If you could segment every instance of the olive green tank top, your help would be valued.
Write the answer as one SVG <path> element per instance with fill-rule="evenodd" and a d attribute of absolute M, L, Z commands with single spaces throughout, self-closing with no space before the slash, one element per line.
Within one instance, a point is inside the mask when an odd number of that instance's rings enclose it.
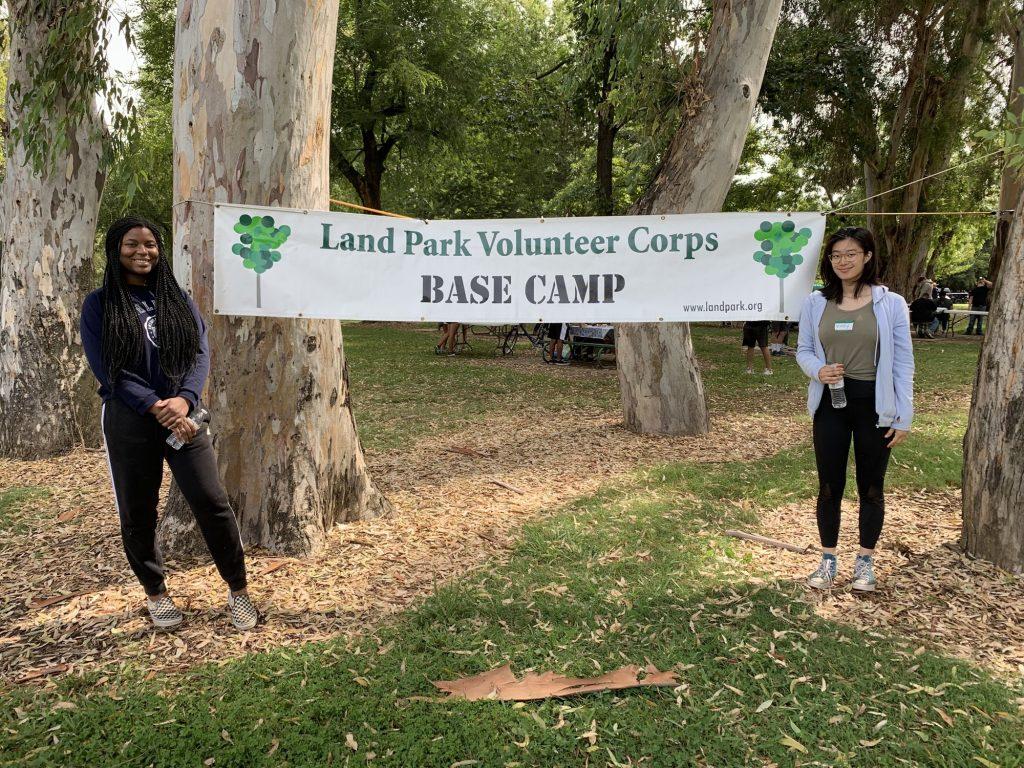
<path fill-rule="evenodd" d="M 857 310 L 846 311 L 836 305 L 834 301 L 827 301 L 819 326 L 819 336 L 829 364 L 842 364 L 845 368 L 845 376 L 852 379 L 874 381 L 876 377 L 875 355 L 877 340 L 877 321 L 874 314 L 872 301 Z"/>

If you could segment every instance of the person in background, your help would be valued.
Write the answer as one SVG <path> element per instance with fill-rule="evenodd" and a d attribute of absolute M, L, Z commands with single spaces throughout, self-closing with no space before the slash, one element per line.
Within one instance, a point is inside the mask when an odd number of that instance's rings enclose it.
<path fill-rule="evenodd" d="M 166 259 L 159 227 L 143 219 L 128 216 L 112 223 L 104 239 L 107 262 L 102 287 L 85 297 L 80 328 L 86 358 L 100 386 L 102 431 L 123 544 L 129 564 L 147 595 L 147 609 L 156 628 L 170 630 L 181 624 L 183 616 L 170 597 L 155 546 L 158 501 L 165 460 L 196 519 L 202 536 L 228 589 L 227 602 L 232 624 L 243 631 L 255 627 L 260 617 L 248 594 L 244 554 L 237 522 L 220 478 L 209 432 L 187 417 L 199 410 L 199 401 L 211 365 L 205 323 L 193 301 L 178 285 Z M 172 434 L 180 442 L 177 450 L 167 443 Z"/>
<path fill-rule="evenodd" d="M 952 309 L 953 303 L 948 288 L 942 288 L 937 302 L 937 308 L 942 308 L 948 310 Z M 940 312 L 935 315 L 938 322 L 938 327 L 941 327 L 942 333 L 947 333 L 950 316 L 947 312 Z"/>
<path fill-rule="evenodd" d="M 932 290 L 929 282 L 919 284 L 917 296 L 909 307 L 911 322 L 915 325 L 919 338 L 935 339 L 933 330 L 937 327 L 936 312 L 937 304 L 932 298 Z"/>
<path fill-rule="evenodd" d="M 972 311 L 987 312 L 989 299 L 989 294 L 992 284 L 986 278 L 981 277 L 974 288 L 968 293 L 968 309 Z M 970 315 L 966 332 L 967 336 L 973 333 L 977 335 L 984 335 L 984 315 Z"/>
<path fill-rule="evenodd" d="M 551 341 L 548 362 L 560 365 L 568 365 L 570 361 L 563 359 L 563 348 L 567 333 L 568 325 L 563 323 L 547 323 L 547 337 Z"/>
<path fill-rule="evenodd" d="M 788 328 L 789 324 L 785 321 L 776 321 L 771 323 L 771 337 L 770 352 L 771 356 L 781 356 L 785 354 L 784 349 L 788 334 Z"/>
<path fill-rule="evenodd" d="M 746 374 L 753 374 L 753 359 L 755 347 L 759 347 L 762 354 L 764 368 L 762 372 L 766 377 L 773 374 L 771 359 L 768 342 L 769 321 L 748 321 L 743 324 L 742 334 L 741 349 L 746 355 Z"/>
<path fill-rule="evenodd" d="M 807 579 L 808 586 L 821 589 L 831 588 L 837 575 L 836 551 L 851 439 L 853 443 L 859 503 L 859 552 L 854 563 L 852 588 L 861 591 L 875 590 L 874 553 L 884 520 L 884 481 L 891 449 L 907 439 L 913 416 L 913 386 L 914 362 L 906 300 L 878 284 L 874 240 L 868 229 L 847 226 L 830 235 L 826 243 L 820 270 L 825 286 L 805 299 L 800 315 L 797 362 L 809 379 L 807 407 L 813 419 L 813 442 L 819 482 L 816 516 L 822 551 L 820 565 Z M 834 406 L 831 385 L 842 384 L 846 402 Z"/>
<path fill-rule="evenodd" d="M 449 357 L 457 355 L 455 350 L 459 327 L 460 323 L 444 323 L 442 326 L 442 336 L 435 348 L 435 354 L 447 354 Z M 465 331 L 463 331 L 463 340 L 465 344 Z"/>

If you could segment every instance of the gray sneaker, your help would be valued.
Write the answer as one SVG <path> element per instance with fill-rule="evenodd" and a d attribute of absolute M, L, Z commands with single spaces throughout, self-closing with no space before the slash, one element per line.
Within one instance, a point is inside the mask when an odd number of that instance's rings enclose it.
<path fill-rule="evenodd" d="M 155 600 L 147 598 L 147 607 L 152 621 L 155 627 L 166 630 L 175 628 L 181 624 L 183 620 L 183 616 L 172 600 L 169 595 L 165 593 Z"/>
<path fill-rule="evenodd" d="M 873 570 L 873 561 L 871 557 L 866 557 L 858 556 L 855 562 L 854 577 L 850 587 L 855 590 L 869 592 L 875 590 L 877 582 Z"/>
<path fill-rule="evenodd" d="M 247 593 L 236 595 L 232 595 L 229 591 L 228 602 L 228 606 L 231 617 L 231 621 L 236 628 L 242 630 L 250 630 L 256 626 L 260 618 L 260 614 L 250 599 Z"/>
<path fill-rule="evenodd" d="M 825 557 L 823 556 L 816 571 L 811 574 L 807 579 L 808 586 L 818 589 L 831 589 L 837 574 L 837 562 L 835 558 Z"/>

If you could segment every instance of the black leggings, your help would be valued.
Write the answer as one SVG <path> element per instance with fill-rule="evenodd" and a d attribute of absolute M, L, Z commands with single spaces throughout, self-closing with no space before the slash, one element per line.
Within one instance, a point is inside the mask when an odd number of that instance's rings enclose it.
<path fill-rule="evenodd" d="M 859 533 L 860 547 L 874 549 L 880 535 L 884 518 L 884 479 L 891 450 L 886 446 L 890 439 L 883 437 L 889 428 L 876 427 L 878 418 L 874 408 L 874 382 L 859 381 L 846 378 L 845 385 L 848 402 L 844 409 L 836 409 L 832 406 L 830 390 L 826 388 L 813 422 L 813 439 L 819 482 L 817 505 L 817 523 L 822 547 L 831 548 L 837 546 L 851 435 L 853 440 L 856 477 L 859 499 Z"/>
<path fill-rule="evenodd" d="M 156 554 L 155 539 L 159 493 L 165 459 L 198 523 L 201 532 L 221 576 L 233 591 L 246 588 L 246 575 L 243 550 L 237 523 L 219 476 L 210 436 L 204 426 L 191 442 L 176 451 L 164 442 L 169 434 L 151 414 L 140 415 L 115 398 L 104 403 L 102 422 L 105 444 L 120 522 L 123 545 L 131 568 L 149 597 L 159 595 L 165 590 L 163 569 Z"/>

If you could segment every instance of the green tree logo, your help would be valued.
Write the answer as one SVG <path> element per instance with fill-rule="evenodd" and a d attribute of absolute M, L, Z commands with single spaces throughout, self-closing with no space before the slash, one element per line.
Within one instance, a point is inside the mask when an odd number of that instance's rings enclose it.
<path fill-rule="evenodd" d="M 779 277 L 780 297 L 779 312 L 784 313 L 784 281 L 805 258 L 798 252 L 810 242 L 812 234 L 810 229 L 804 228 L 797 231 L 794 222 L 788 220 L 781 222 L 763 221 L 752 236 L 761 243 L 760 249 L 753 254 L 754 260 L 764 266 L 764 270 L 767 275 Z"/>
<path fill-rule="evenodd" d="M 256 305 L 261 308 L 261 295 L 260 276 L 281 259 L 281 253 L 277 250 L 290 236 L 291 231 L 289 226 L 276 227 L 272 216 L 253 216 L 243 213 L 232 229 L 240 235 L 238 243 L 233 244 L 232 251 L 243 259 L 243 266 L 254 271 L 256 275 Z"/>

